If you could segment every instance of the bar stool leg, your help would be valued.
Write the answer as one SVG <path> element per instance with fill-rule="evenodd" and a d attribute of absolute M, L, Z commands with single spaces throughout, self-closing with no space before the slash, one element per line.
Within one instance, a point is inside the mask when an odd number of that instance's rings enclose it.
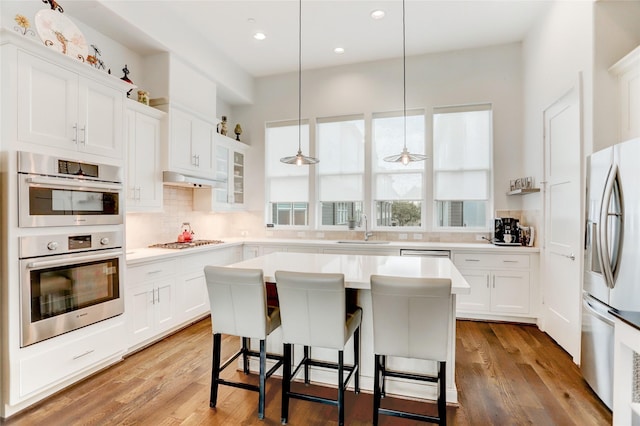
<path fill-rule="evenodd" d="M 216 407 L 217 401 L 218 388 L 220 368 L 221 356 L 221 333 L 213 334 L 213 346 L 212 369 L 212 375 L 210 395 L 210 407 Z"/>
<path fill-rule="evenodd" d="M 438 408 L 438 413 L 440 420 L 439 424 L 445 426 L 447 425 L 446 419 L 447 415 L 446 410 L 446 362 L 439 362 L 439 366 L 438 379 L 439 383 Z"/>
<path fill-rule="evenodd" d="M 289 399 L 291 372 L 291 344 L 284 344 L 283 353 L 283 366 L 282 389 L 281 421 L 283 425 L 287 423 L 288 419 Z"/>
<path fill-rule="evenodd" d="M 357 327 L 354 333 L 354 367 L 355 371 L 354 386 L 354 390 L 355 394 L 359 394 L 360 390 L 360 359 L 360 327 Z"/>
<path fill-rule="evenodd" d="M 249 339 L 245 337 L 242 337 L 242 346 L 243 366 L 243 370 L 244 374 L 249 374 L 250 370 L 249 369 L 249 358 L 247 352 L 248 354 L 249 348 Z"/>
<path fill-rule="evenodd" d="M 380 407 L 381 392 L 380 388 L 381 372 L 380 364 L 381 360 L 381 356 L 376 354 L 374 358 L 374 384 L 373 417 L 373 426 L 377 426 L 378 422 L 379 415 L 378 411 Z M 384 378 L 381 379 L 384 380 Z"/>
<path fill-rule="evenodd" d="M 344 390 L 344 354 L 341 349 L 338 353 L 338 398 L 339 420 L 339 426 L 344 426 Z"/>
<path fill-rule="evenodd" d="M 382 382 L 381 393 L 381 397 L 385 397 L 386 393 L 386 383 L 384 379 L 384 375 L 386 371 L 386 355 L 382 355 L 381 358 L 381 364 L 382 378 L 383 378 Z"/>
<path fill-rule="evenodd" d="M 307 362 L 310 358 L 310 347 L 308 346 L 304 346 L 304 354 L 303 352 L 304 360 L 304 383 L 308 385 L 309 384 L 310 384 L 309 376 L 310 368 L 308 363 Z"/>
<path fill-rule="evenodd" d="M 259 396 L 258 419 L 264 419 L 265 403 L 265 397 L 266 375 L 266 340 L 260 340 L 259 381 Z"/>

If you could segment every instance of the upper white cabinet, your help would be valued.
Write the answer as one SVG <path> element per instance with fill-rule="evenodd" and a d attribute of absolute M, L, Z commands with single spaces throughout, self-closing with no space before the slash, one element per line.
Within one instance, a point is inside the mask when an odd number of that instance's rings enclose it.
<path fill-rule="evenodd" d="M 166 169 L 204 178 L 213 179 L 215 175 L 213 152 L 213 136 L 215 129 L 214 124 L 206 121 L 190 111 L 174 106 L 165 105 L 161 107 L 163 111 L 168 111 L 169 115 L 168 126 L 168 139 L 164 148 L 164 161 Z"/>
<path fill-rule="evenodd" d="M 611 67 L 610 71 L 618 77 L 619 115 L 619 124 L 620 142 L 625 141 L 633 138 L 640 137 L 640 46 L 639 46 Z"/>
<path fill-rule="evenodd" d="M 163 202 L 162 173 L 160 158 L 160 137 L 161 121 L 165 115 L 163 112 L 131 100 L 127 100 L 127 137 L 128 141 L 127 212 L 150 211 L 161 211 Z"/>
<path fill-rule="evenodd" d="M 249 147 L 243 143 L 214 132 L 213 136 L 214 144 L 213 160 L 216 180 L 226 183 L 212 189 L 194 189 L 194 209 L 201 211 L 220 211 L 241 210 L 245 208 L 245 156 Z"/>
<path fill-rule="evenodd" d="M 23 51 L 17 51 L 17 141 L 48 146 L 52 148 L 83 152 L 114 158 L 123 158 L 123 105 L 126 92 L 122 90 L 120 83 L 111 85 L 93 79 L 66 67 Z M 85 65 L 88 71 L 97 71 Z M 69 60 L 61 55 L 61 59 Z"/>

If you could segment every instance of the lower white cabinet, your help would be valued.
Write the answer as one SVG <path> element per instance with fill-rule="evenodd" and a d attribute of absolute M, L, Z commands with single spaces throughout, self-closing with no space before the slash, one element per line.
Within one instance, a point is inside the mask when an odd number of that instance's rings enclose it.
<path fill-rule="evenodd" d="M 238 245 L 204 252 L 188 254 L 170 259 L 162 259 L 128 267 L 127 274 L 126 307 L 128 313 L 129 331 L 129 349 L 134 350 L 155 341 L 174 330 L 208 314 L 210 308 L 204 273 L 205 265 L 226 265 L 242 260 L 242 246 Z"/>
<path fill-rule="evenodd" d="M 521 317 L 534 318 L 537 312 L 537 288 L 536 281 L 537 255 L 531 254 L 492 254 L 473 252 L 467 253 L 454 253 L 453 258 L 454 263 L 471 287 L 471 294 L 457 296 L 457 313 L 459 317 L 504 319 L 514 317 Z"/>
<path fill-rule="evenodd" d="M 158 335 L 172 328 L 177 323 L 176 308 L 176 283 L 177 279 L 176 272 L 179 261 L 175 260 L 152 262 L 127 268 L 126 308 L 128 313 L 129 332 L 130 338 L 128 347 L 133 348 L 146 343 Z"/>

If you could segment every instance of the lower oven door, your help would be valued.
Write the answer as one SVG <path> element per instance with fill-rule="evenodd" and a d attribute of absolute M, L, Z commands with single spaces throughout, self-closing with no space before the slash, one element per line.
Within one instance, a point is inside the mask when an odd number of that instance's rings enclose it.
<path fill-rule="evenodd" d="M 122 269 L 124 265 L 124 257 L 121 249 L 117 249 L 26 259 L 20 260 L 21 272 L 21 347 L 26 346 L 124 313 Z"/>

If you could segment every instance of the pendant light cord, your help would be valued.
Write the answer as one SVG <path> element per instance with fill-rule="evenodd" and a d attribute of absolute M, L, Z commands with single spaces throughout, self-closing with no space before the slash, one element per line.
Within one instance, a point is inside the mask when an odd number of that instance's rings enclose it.
<path fill-rule="evenodd" d="M 407 139 L 407 127 L 406 120 L 407 122 L 406 111 L 406 45 L 405 22 L 405 0 L 403 0 L 402 5 L 402 18 L 403 40 L 403 119 L 403 123 L 404 147 L 406 151 Z"/>
<path fill-rule="evenodd" d="M 301 76 L 302 72 L 301 67 L 301 59 L 302 51 L 301 47 L 302 37 L 302 29 L 301 31 L 302 23 L 302 15 L 301 8 L 302 0 L 299 0 L 299 46 L 298 77 L 298 127 L 299 151 L 300 154 L 301 150 L 301 80 Z"/>

